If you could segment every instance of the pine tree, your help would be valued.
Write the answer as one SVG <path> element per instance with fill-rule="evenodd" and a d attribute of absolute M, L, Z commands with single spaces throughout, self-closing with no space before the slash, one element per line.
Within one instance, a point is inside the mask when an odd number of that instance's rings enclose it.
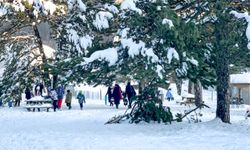
<path fill-rule="evenodd" d="M 210 85 L 205 82 L 205 77 L 203 76 L 199 77 L 199 69 L 208 68 L 207 64 L 203 63 L 197 64 L 199 62 L 195 60 L 200 56 L 195 54 L 194 50 L 197 50 L 199 45 L 197 44 L 199 36 L 198 31 L 194 23 L 185 23 L 178 18 L 177 14 L 173 12 L 165 1 L 144 1 L 140 0 L 133 3 L 135 7 L 132 8 L 125 5 L 130 2 L 130 7 L 132 2 L 133 1 L 126 1 L 121 4 L 120 25 L 119 34 L 120 40 L 118 43 L 121 49 L 119 49 L 119 59 L 117 73 L 120 73 L 124 76 L 129 76 L 130 78 L 139 82 L 139 94 L 135 103 L 136 111 L 131 110 L 132 116 L 131 121 L 136 123 L 142 121 L 142 120 L 148 122 L 152 120 L 160 122 L 163 116 L 168 116 L 165 118 L 167 122 L 171 122 L 172 115 L 170 111 L 164 110 L 158 97 L 157 87 L 169 84 L 165 82 L 169 80 L 174 73 L 179 78 L 189 78 L 193 80 L 198 78 L 202 80 L 205 85 Z M 210 80 L 206 80 L 208 82 L 212 82 Z M 166 113 L 169 115 L 164 115 Z"/>
<path fill-rule="evenodd" d="M 174 48 L 173 42 L 176 35 L 175 30 L 179 24 L 176 14 L 169 8 L 167 4 L 160 0 L 158 1 L 150 1 L 148 0 L 144 1 L 140 0 L 133 3 L 133 1 L 124 1 L 121 5 L 121 12 L 119 17 L 120 27 L 118 32 L 119 36 L 119 40 L 118 45 L 120 46 L 119 55 L 119 59 L 117 71 L 118 72 L 125 76 L 127 76 L 131 79 L 138 81 L 141 86 L 144 87 L 148 85 L 152 80 L 155 82 L 155 86 L 164 86 L 168 85 L 169 76 L 174 70 L 178 64 L 179 55 Z M 132 3 L 136 6 L 133 8 L 129 7 L 128 3 Z"/>
<path fill-rule="evenodd" d="M 46 2 L 42 3 L 39 1 L 30 2 L 32 1 L 19 1 L 15 2 L 9 1 L 5 1 L 0 3 L 0 8 L 3 9 L 6 13 L 1 14 L 0 18 L 2 22 L 0 23 L 1 28 L 0 33 L 1 37 L 0 42 L 0 46 L 3 48 L 1 52 L 1 63 L 4 63 L 4 68 L 3 77 L 1 80 L 1 86 L 6 96 L 10 96 L 13 89 L 18 88 L 20 93 L 26 86 L 30 86 L 31 82 L 35 83 L 35 80 L 44 80 L 46 85 L 48 85 L 49 77 L 49 62 L 45 55 L 43 44 L 39 31 L 39 24 L 43 22 L 53 22 L 51 15 L 60 12 L 56 12 L 56 9 L 50 9 L 44 7 L 44 3 L 50 3 L 50 6 L 55 6 L 54 8 L 58 6 L 50 2 Z"/>
<path fill-rule="evenodd" d="M 211 66 L 209 70 L 213 69 L 216 73 L 217 84 L 217 108 L 216 115 L 224 122 L 230 122 L 229 109 L 229 99 L 228 95 L 229 81 L 229 64 L 240 64 L 234 55 L 236 51 L 242 54 L 248 54 L 246 53 L 242 53 L 242 50 L 246 52 L 246 45 L 244 48 L 246 41 L 242 36 L 244 33 L 242 29 L 244 25 L 237 20 L 233 19 L 231 15 L 230 16 L 230 11 L 234 10 L 242 10 L 246 7 L 245 2 L 231 1 L 220 1 L 212 2 L 205 0 L 201 0 L 197 1 L 172 1 L 173 7 L 178 13 L 182 15 L 187 22 L 192 21 L 196 23 L 202 35 L 201 38 L 201 45 L 203 45 L 203 49 L 207 50 L 206 56 L 207 62 L 205 62 Z M 180 7 L 176 7 L 178 4 Z M 242 60 L 239 62 L 245 62 Z"/>
<path fill-rule="evenodd" d="M 55 75 L 59 75 L 60 82 L 80 82 L 85 81 L 91 84 L 95 83 L 96 84 L 110 84 L 111 80 L 108 78 L 112 78 L 112 67 L 110 67 L 108 62 L 104 59 L 97 59 L 90 63 L 86 63 L 86 59 L 90 57 L 100 50 L 104 50 L 113 46 L 113 39 L 117 30 L 117 25 L 116 18 L 119 11 L 115 4 L 113 0 L 98 1 L 98 0 L 93 1 L 89 0 L 75 0 L 68 3 L 68 10 L 67 15 L 62 21 L 58 23 L 57 29 L 59 29 L 57 41 L 59 46 L 57 56 L 57 63 L 55 64 L 59 69 L 55 72 Z M 100 68 L 104 68 L 101 71 Z"/>

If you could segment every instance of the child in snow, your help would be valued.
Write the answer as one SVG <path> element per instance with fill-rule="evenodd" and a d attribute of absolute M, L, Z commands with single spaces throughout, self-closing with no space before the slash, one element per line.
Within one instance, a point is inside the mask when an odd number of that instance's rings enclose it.
<path fill-rule="evenodd" d="M 169 88 L 166 94 L 166 97 L 168 101 L 173 100 L 174 99 L 171 91 L 171 88 Z"/>
<path fill-rule="evenodd" d="M 112 95 L 112 90 L 111 86 L 109 86 L 107 92 L 105 96 L 108 96 L 108 100 L 110 104 L 110 106 L 113 106 Z"/>
<path fill-rule="evenodd" d="M 56 111 L 58 99 L 57 92 L 53 89 L 52 88 L 51 93 L 50 95 L 52 100 L 54 112 Z"/>
<path fill-rule="evenodd" d="M 80 91 L 77 96 L 78 101 L 80 105 L 80 108 L 82 111 L 83 107 L 83 102 L 86 103 L 84 93 L 83 95 L 82 91 Z"/>
<path fill-rule="evenodd" d="M 69 110 L 70 109 L 71 109 L 72 93 L 69 91 L 71 90 L 67 90 L 67 92 L 65 102 Z"/>

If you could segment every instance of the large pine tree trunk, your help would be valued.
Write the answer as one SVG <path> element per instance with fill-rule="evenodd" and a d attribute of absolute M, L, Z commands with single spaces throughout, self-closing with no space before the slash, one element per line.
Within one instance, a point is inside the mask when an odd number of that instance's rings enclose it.
<path fill-rule="evenodd" d="M 230 112 L 229 95 L 228 89 L 229 85 L 228 82 L 229 76 L 227 75 L 225 75 L 227 71 L 226 70 L 224 71 L 220 69 L 220 71 L 217 71 L 217 79 L 218 83 L 217 88 L 217 105 L 216 116 L 222 120 L 223 122 L 230 123 Z"/>
<path fill-rule="evenodd" d="M 198 82 L 194 84 L 195 98 L 195 104 L 197 107 L 201 105 L 203 100 L 202 99 L 202 86 L 200 82 L 201 81 L 196 81 Z"/>
<path fill-rule="evenodd" d="M 226 1 L 217 1 L 216 4 L 216 15 L 218 19 L 215 23 L 215 32 L 214 30 L 215 35 L 215 39 L 216 41 L 214 46 L 216 61 L 215 70 L 216 68 L 217 82 L 217 102 L 216 117 L 220 118 L 223 122 L 228 123 L 230 123 L 230 113 L 229 92 L 229 51 L 228 49 L 230 44 L 228 42 L 229 38 L 228 40 L 228 35 L 230 28 L 227 23 L 229 17 L 227 16 L 230 14 L 224 13 L 225 9 L 224 5 Z"/>
<path fill-rule="evenodd" d="M 33 30 L 35 34 L 36 40 L 36 44 L 37 42 L 39 50 L 42 60 L 42 67 L 41 65 L 42 69 L 41 67 L 43 73 L 42 76 L 46 86 L 47 86 L 51 83 L 49 83 L 49 78 L 48 65 L 46 56 L 44 51 L 43 44 L 39 31 L 37 25 L 33 25 L 32 28 L 33 26 Z"/>
<path fill-rule="evenodd" d="M 217 50 L 216 59 L 217 63 L 216 64 L 217 85 L 217 104 L 216 117 L 220 118 L 223 122 L 228 123 L 230 123 L 230 112 L 229 93 L 229 78 L 228 57 L 229 59 L 228 55 L 229 55 L 227 50 L 225 47 L 221 46 L 220 40 L 221 40 L 222 33 L 219 33 L 219 30 L 216 36 L 218 42 L 216 46 L 217 46 Z"/>

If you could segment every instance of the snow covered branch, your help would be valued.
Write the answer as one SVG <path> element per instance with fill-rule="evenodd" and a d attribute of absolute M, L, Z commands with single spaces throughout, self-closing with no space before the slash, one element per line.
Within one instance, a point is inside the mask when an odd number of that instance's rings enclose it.
<path fill-rule="evenodd" d="M 248 22 L 248 25 L 246 31 L 246 35 L 248 39 L 248 45 L 247 46 L 250 51 L 250 16 L 247 12 L 243 13 L 239 13 L 235 11 L 231 11 L 230 14 L 232 14 L 236 17 L 240 19 L 243 18 Z"/>

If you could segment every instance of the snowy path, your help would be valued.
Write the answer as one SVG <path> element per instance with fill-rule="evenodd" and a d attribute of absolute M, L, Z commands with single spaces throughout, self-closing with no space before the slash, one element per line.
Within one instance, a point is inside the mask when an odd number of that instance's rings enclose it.
<path fill-rule="evenodd" d="M 213 120 L 214 116 L 214 109 L 208 109 L 204 115 L 204 120 L 209 121 L 196 124 L 184 122 L 180 123 L 175 123 L 171 125 L 166 125 L 155 123 L 150 124 L 144 123 L 136 125 L 127 123 L 111 125 L 103 125 L 107 120 L 115 115 L 124 113 L 125 109 L 124 107 L 118 110 L 105 105 L 100 101 L 87 101 L 87 105 L 84 106 L 84 110 L 80 111 L 77 104 L 73 104 L 73 110 L 66 110 L 65 105 L 63 111 L 53 112 L 28 112 L 22 108 L 0 108 L 0 122 L 1 126 L 0 133 L 0 150 L 25 150 L 29 149 L 36 150 L 96 150 L 103 150 L 107 149 L 112 150 L 180 150 L 201 150 L 250 150 L 250 119 L 244 120 L 243 116 L 245 108 L 232 108 L 232 125 L 220 123 L 218 120 Z M 180 110 L 184 107 L 170 103 L 174 110 Z"/>

